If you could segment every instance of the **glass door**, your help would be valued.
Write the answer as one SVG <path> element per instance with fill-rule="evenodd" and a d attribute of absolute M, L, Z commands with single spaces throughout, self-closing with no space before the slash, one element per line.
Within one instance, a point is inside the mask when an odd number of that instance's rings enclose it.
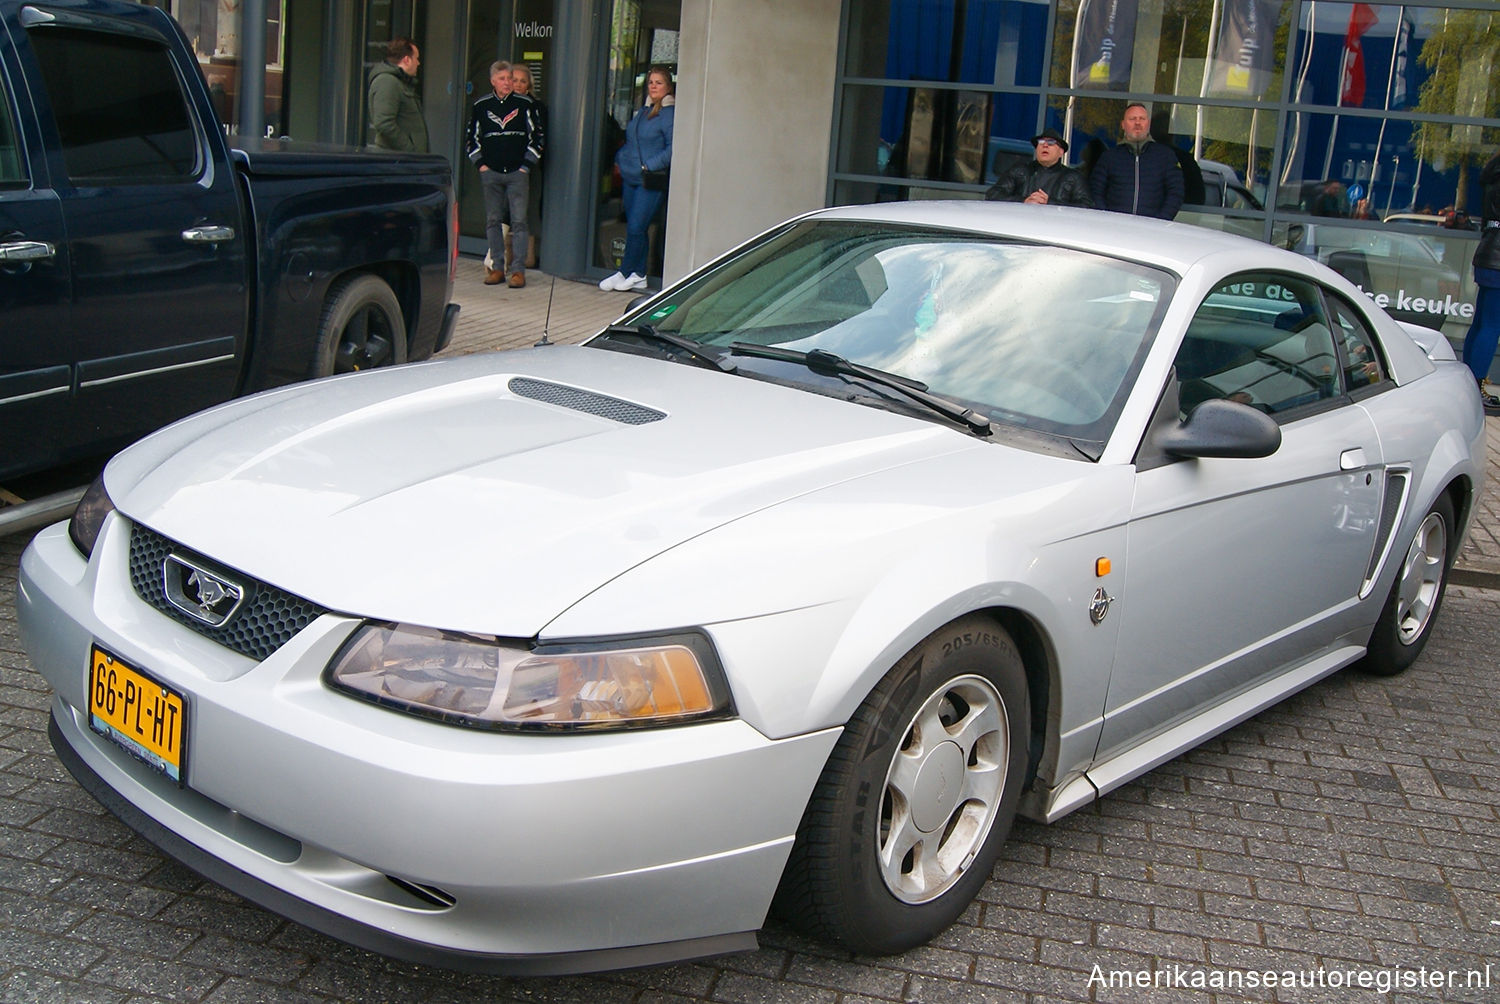
<path fill-rule="evenodd" d="M 598 185 L 596 191 L 596 230 L 592 253 L 592 265 L 609 273 L 618 269 L 625 249 L 626 232 L 622 183 L 613 159 L 625 139 L 626 125 L 645 102 L 646 73 L 652 65 L 665 65 L 676 75 L 681 5 L 679 1 L 657 2 L 650 0 L 617 0 L 612 11 L 605 81 L 606 100 L 599 139 Z M 661 276 L 666 199 L 650 227 L 648 275 Z"/>

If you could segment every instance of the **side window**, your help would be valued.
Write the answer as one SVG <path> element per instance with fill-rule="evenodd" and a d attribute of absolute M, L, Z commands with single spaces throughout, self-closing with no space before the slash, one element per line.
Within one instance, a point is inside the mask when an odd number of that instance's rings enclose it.
<path fill-rule="evenodd" d="M 1330 295 L 1328 299 L 1329 309 L 1334 321 L 1333 329 L 1343 351 L 1343 368 L 1345 384 L 1351 391 L 1378 384 L 1385 379 L 1383 365 L 1373 337 L 1355 310 L 1345 302 Z"/>
<path fill-rule="evenodd" d="M 117 35 L 47 26 L 28 33 L 53 110 L 67 171 L 73 184 L 105 184 L 179 181 L 197 176 L 200 164 L 198 139 L 166 45 Z"/>
<path fill-rule="evenodd" d="M 1247 274 L 1217 288 L 1205 298 L 1189 326 L 1176 360 L 1182 412 L 1185 416 L 1206 399 L 1225 399 L 1249 405 L 1274 415 L 1342 395 L 1341 369 L 1322 299 L 1314 285 L 1290 276 Z"/>
<path fill-rule="evenodd" d="M 18 135 L 11 113 L 8 93 L 5 88 L 3 80 L 0 80 L 0 188 L 24 186 L 27 180 L 26 173 L 23 168 Z"/>

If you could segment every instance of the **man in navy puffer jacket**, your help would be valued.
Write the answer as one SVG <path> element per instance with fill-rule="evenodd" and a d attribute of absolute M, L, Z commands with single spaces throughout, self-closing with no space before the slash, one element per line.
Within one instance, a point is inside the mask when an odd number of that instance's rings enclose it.
<path fill-rule="evenodd" d="M 1121 124 L 1124 140 L 1100 156 L 1090 177 L 1094 208 L 1168 220 L 1173 219 L 1183 203 L 1184 183 L 1176 156 L 1169 148 L 1150 139 L 1150 115 L 1143 104 L 1133 103 L 1127 107 Z"/>

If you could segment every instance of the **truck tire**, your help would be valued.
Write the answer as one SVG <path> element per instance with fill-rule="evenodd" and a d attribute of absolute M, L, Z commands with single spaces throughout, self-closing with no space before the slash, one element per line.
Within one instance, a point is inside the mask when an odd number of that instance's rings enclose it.
<path fill-rule="evenodd" d="M 312 375 L 316 377 L 345 373 L 405 362 L 407 357 L 406 329 L 400 304 L 391 288 L 379 276 L 359 275 L 341 280 L 332 288 L 322 313 Z"/>

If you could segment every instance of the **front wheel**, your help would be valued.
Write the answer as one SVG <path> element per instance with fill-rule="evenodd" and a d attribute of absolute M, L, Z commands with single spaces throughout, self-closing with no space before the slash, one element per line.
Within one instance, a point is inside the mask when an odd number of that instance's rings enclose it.
<path fill-rule="evenodd" d="M 387 283 L 374 275 L 359 275 L 342 280 L 331 290 L 320 320 L 313 376 L 326 376 L 406 362 L 406 329 L 400 303 Z"/>
<path fill-rule="evenodd" d="M 924 944 L 958 918 L 988 878 L 1011 825 L 1024 779 L 1030 728 L 1030 708 L 1022 660 L 1010 636 L 990 618 L 971 615 L 933 634 L 896 665 L 859 707 L 833 751 L 805 812 L 776 901 L 777 913 L 803 930 L 861 953 L 891 954 Z"/>
<path fill-rule="evenodd" d="M 1402 672 L 1414 662 L 1425 645 L 1442 604 L 1452 555 L 1454 512 L 1451 499 L 1445 494 L 1438 498 L 1420 524 L 1412 540 L 1372 634 L 1365 657 L 1358 665 L 1361 670 L 1372 675 L 1389 676 Z"/>

